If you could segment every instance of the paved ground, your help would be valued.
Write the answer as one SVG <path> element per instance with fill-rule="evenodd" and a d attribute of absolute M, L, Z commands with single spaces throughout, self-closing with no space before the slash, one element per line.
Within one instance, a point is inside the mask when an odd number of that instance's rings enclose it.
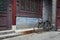
<path fill-rule="evenodd" d="M 13 38 L 3 39 L 6 40 L 60 40 L 60 32 L 45 32 L 43 33 L 35 33 L 27 35 L 15 37 Z"/>

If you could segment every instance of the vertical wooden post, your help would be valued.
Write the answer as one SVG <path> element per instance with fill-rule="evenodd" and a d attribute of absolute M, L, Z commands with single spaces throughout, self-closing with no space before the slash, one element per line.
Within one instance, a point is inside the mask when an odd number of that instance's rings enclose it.
<path fill-rule="evenodd" d="M 16 0 L 13 0 L 12 11 L 12 24 L 15 25 L 16 25 Z"/>

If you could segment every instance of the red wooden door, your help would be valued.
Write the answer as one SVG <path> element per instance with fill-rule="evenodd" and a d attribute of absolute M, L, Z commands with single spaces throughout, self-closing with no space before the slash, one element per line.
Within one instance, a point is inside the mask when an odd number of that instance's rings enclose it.
<path fill-rule="evenodd" d="M 60 27 L 60 0 L 57 0 L 56 12 L 56 25 L 59 30 Z"/>
<path fill-rule="evenodd" d="M 0 30 L 10 30 L 11 28 L 12 22 L 11 18 L 12 20 L 12 0 L 0 0 Z"/>

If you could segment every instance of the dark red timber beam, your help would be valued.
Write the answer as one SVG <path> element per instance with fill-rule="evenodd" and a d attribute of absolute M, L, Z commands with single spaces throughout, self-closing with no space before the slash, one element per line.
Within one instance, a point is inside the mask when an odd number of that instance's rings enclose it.
<path fill-rule="evenodd" d="M 16 0 L 13 0 L 12 11 L 12 24 L 15 25 L 16 25 Z"/>

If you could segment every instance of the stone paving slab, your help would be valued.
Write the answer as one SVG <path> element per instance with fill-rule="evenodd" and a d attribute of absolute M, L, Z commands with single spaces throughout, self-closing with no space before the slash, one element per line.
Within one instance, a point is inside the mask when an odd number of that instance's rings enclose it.
<path fill-rule="evenodd" d="M 60 32 L 45 32 L 43 33 L 34 33 L 22 36 L 12 37 L 14 38 L 3 39 L 6 40 L 60 40 Z"/>

